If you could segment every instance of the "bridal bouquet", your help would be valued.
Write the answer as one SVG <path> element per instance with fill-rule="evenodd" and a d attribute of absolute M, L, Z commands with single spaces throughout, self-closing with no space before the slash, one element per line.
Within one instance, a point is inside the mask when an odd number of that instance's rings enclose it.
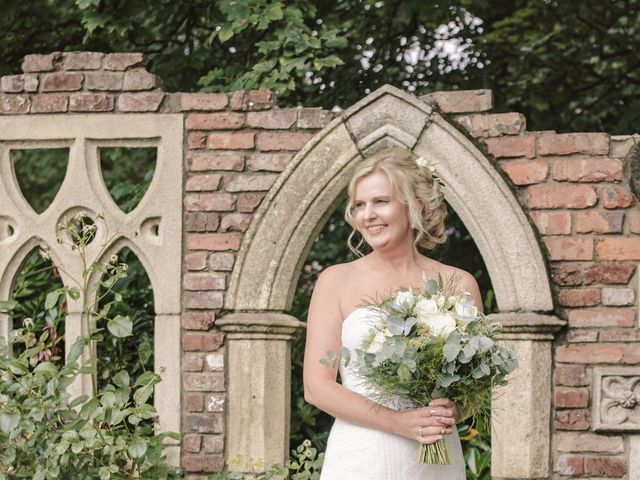
<path fill-rule="evenodd" d="M 380 313 L 380 319 L 370 331 L 362 346 L 356 352 L 359 373 L 381 402 L 403 396 L 417 407 L 427 406 L 434 398 L 446 397 L 455 402 L 462 411 L 469 415 L 489 414 L 493 387 L 507 383 L 504 377 L 518 366 L 514 350 L 495 341 L 501 325 L 489 322 L 483 314 L 479 314 L 467 292 L 456 293 L 456 280 L 450 277 L 445 283 L 439 275 L 438 280 L 427 280 L 424 290 L 404 289 L 369 307 Z M 417 462 L 436 464 L 450 464 L 450 459 L 443 439 L 433 444 L 420 446 Z M 344 361 L 350 361 L 348 353 Z"/>

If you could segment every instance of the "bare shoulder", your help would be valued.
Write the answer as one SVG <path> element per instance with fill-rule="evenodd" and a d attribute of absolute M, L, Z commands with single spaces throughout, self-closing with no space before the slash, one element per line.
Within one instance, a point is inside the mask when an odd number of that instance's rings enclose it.
<path fill-rule="evenodd" d="M 429 278 L 434 277 L 440 274 L 444 279 L 453 278 L 458 282 L 459 290 L 468 292 L 474 300 L 476 306 L 482 311 L 482 297 L 475 277 L 470 273 L 460 268 L 442 263 L 424 256 L 422 257 L 423 265 L 423 269 Z"/>

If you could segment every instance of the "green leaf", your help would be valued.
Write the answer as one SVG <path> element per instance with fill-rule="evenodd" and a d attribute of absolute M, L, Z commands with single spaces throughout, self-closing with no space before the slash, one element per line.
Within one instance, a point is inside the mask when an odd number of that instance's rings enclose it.
<path fill-rule="evenodd" d="M 28 373 L 28 366 L 24 363 L 18 360 L 11 360 L 8 364 L 10 371 L 16 375 L 24 375 Z"/>
<path fill-rule="evenodd" d="M 128 387 L 130 383 L 130 379 L 129 375 L 127 371 L 124 370 L 119 372 L 113 377 L 112 382 L 117 386 L 123 388 Z"/>
<path fill-rule="evenodd" d="M 116 317 L 108 321 L 107 326 L 108 330 L 116 337 L 121 338 L 128 337 L 132 335 L 132 322 L 128 316 L 117 315 Z"/>
<path fill-rule="evenodd" d="M 47 294 L 44 307 L 47 310 L 49 310 L 56 306 L 60 297 L 64 292 L 60 290 L 56 290 Z"/>
<path fill-rule="evenodd" d="M 81 395 L 69 403 L 69 408 L 74 408 L 79 405 L 83 404 L 88 398 L 88 396 L 86 395 Z"/>
<path fill-rule="evenodd" d="M 20 420 L 20 415 L 16 413 L 11 413 L 3 412 L 0 416 L 0 431 L 7 434 L 11 434 L 18 424 Z"/>
<path fill-rule="evenodd" d="M 8 312 L 13 310 L 14 309 L 18 306 L 18 302 L 14 300 L 2 300 L 4 301 L 0 301 L 0 311 L 4 311 Z"/>
<path fill-rule="evenodd" d="M 114 406 L 115 402 L 115 394 L 112 392 L 108 391 L 103 393 L 101 397 L 100 402 L 101 405 L 106 408 L 110 408 Z"/>
<path fill-rule="evenodd" d="M 35 367 L 34 372 L 39 373 L 46 377 L 51 377 L 55 376 L 58 372 L 58 368 L 54 364 L 50 362 L 42 362 Z"/>
<path fill-rule="evenodd" d="M 461 348 L 459 344 L 453 343 L 446 343 L 443 349 L 443 352 L 444 356 L 447 361 L 448 362 L 452 362 L 455 360 L 459 353 Z"/>
<path fill-rule="evenodd" d="M 67 357 L 67 363 L 72 363 L 78 360 L 84 349 L 85 343 L 84 345 L 84 341 L 81 337 L 80 339 L 76 340 L 70 349 L 69 353 Z"/>
<path fill-rule="evenodd" d="M 127 450 L 129 454 L 132 458 L 139 458 L 143 457 L 147 450 L 147 442 L 142 438 L 138 436 L 134 436 L 129 443 Z"/>
<path fill-rule="evenodd" d="M 234 32 L 231 25 L 229 24 L 224 24 L 218 32 L 218 37 L 223 43 L 230 39 L 234 34 Z"/>

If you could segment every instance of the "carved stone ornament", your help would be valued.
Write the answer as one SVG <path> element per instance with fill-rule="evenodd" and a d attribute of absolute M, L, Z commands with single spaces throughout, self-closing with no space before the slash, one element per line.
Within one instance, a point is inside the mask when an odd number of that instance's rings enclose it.
<path fill-rule="evenodd" d="M 602 431 L 640 431 L 640 367 L 631 366 L 629 367 L 606 367 L 594 369 L 594 388 L 592 417 L 594 429 Z"/>

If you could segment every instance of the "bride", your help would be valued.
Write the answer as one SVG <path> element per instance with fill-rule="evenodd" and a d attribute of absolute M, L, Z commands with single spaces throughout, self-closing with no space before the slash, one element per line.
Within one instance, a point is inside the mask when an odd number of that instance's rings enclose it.
<path fill-rule="evenodd" d="M 330 433 L 321 476 L 321 480 L 415 480 L 465 480 L 465 466 L 455 424 L 461 420 L 461 413 L 454 403 L 444 398 L 434 400 L 425 408 L 402 408 L 401 401 L 383 405 L 371 400 L 352 362 L 347 368 L 341 362 L 339 367 L 341 383 L 337 383 L 337 369 L 320 363 L 329 351 L 340 352 L 343 346 L 351 349 L 360 348 L 369 331 L 372 313 L 361 304 L 402 288 L 423 286 L 423 276 L 434 278 L 440 273 L 444 279 L 455 273 L 460 279 L 459 289 L 470 293 L 478 307 L 482 305 L 479 289 L 472 275 L 454 267 L 445 265 L 420 254 L 416 246 L 431 249 L 446 241 L 444 222 L 446 210 L 443 195 L 431 169 L 407 149 L 387 148 L 367 159 L 357 167 L 348 188 L 348 204 L 345 218 L 354 230 L 349 239 L 349 247 L 360 255 L 359 260 L 326 268 L 318 278 L 310 304 L 304 365 L 305 400 L 337 418 Z M 427 444 L 437 442 L 441 437 L 445 439 L 451 460 L 451 465 L 433 465 L 416 463 L 416 454 L 420 443 Z M 363 256 L 359 249 L 364 240 L 372 252 Z M 363 238 L 356 247 L 351 244 L 356 230 Z"/>

